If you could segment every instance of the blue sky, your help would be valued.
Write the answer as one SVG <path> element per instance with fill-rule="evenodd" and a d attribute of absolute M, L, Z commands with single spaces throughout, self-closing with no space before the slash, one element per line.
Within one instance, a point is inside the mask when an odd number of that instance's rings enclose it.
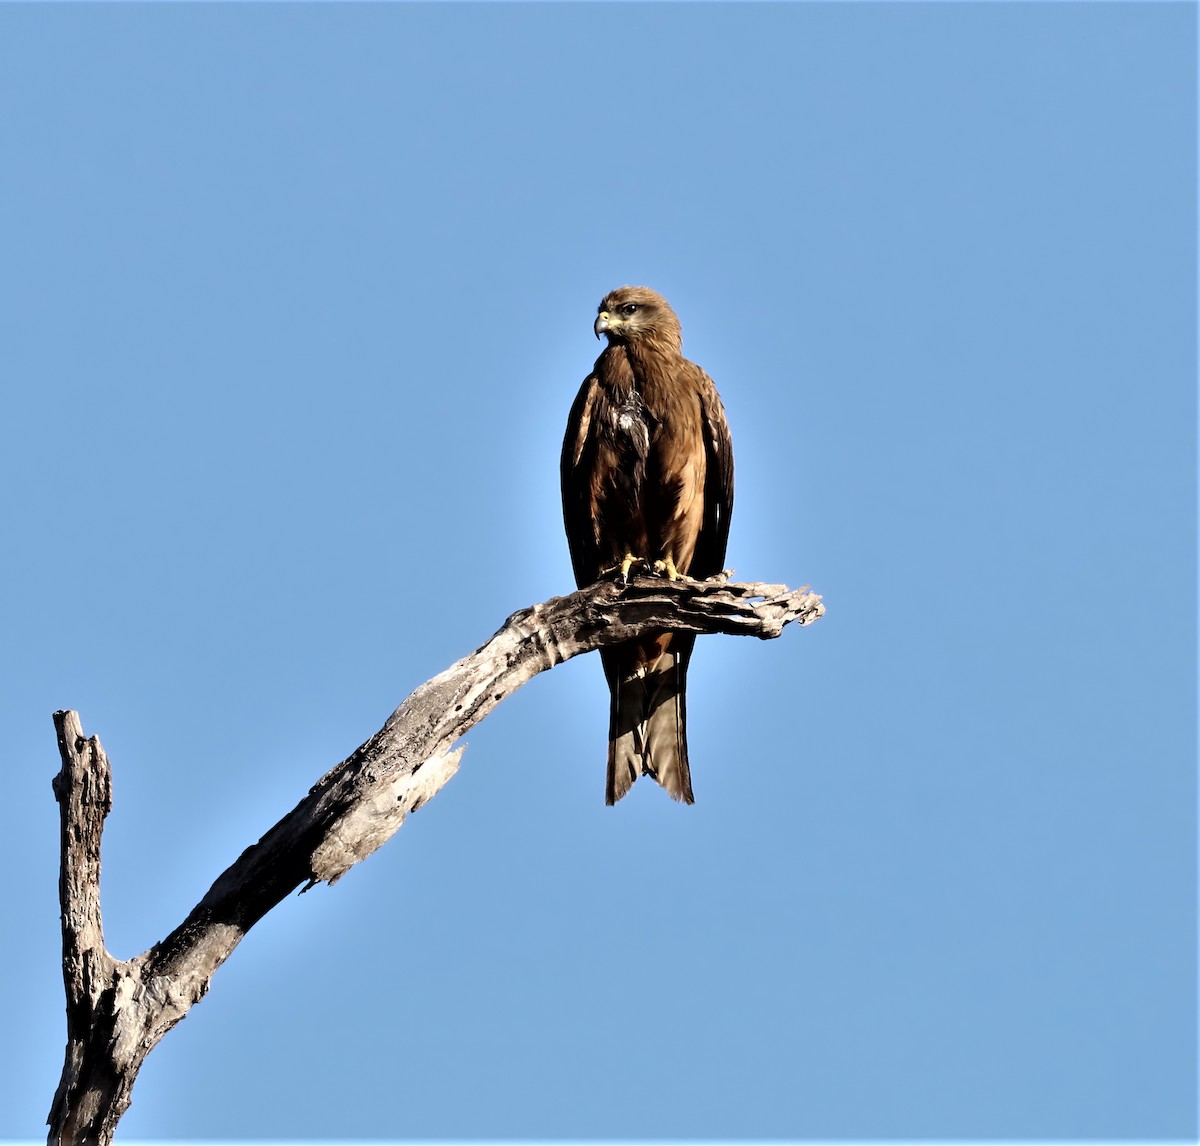
<path fill-rule="evenodd" d="M 829 608 L 820 624 L 770 643 L 710 637 L 694 658 L 689 708 L 696 807 L 682 808 L 645 783 L 615 810 L 603 807 L 606 691 L 594 656 L 541 676 L 472 733 L 459 775 L 391 844 L 332 888 L 289 899 L 252 931 L 191 1014 L 149 1057 L 121 1128 L 128 1138 L 1194 1138 L 1196 1133 L 1196 10 L 1194 4 L 0 6 L 0 304 L 4 573 L 5 917 L 0 943 L 7 1039 L 0 1136 L 37 1138 L 57 1081 L 64 1038 L 56 896 L 53 709 L 75 707 L 113 759 L 115 804 L 105 836 L 104 905 L 109 949 L 128 958 L 168 933 L 226 865 L 383 721 L 410 689 L 479 644 L 514 610 L 572 587 L 558 504 L 557 456 L 569 403 L 598 350 L 590 328 L 598 298 L 625 281 L 660 289 L 682 317 L 686 352 L 716 378 L 733 426 L 738 484 L 728 561 L 742 577 L 814 584 Z"/>

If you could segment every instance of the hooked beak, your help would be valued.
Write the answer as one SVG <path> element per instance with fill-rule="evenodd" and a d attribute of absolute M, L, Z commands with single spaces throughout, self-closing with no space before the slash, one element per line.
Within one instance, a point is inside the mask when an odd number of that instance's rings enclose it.
<path fill-rule="evenodd" d="M 607 311 L 600 312 L 594 323 L 594 332 L 597 339 L 600 339 L 601 334 L 609 332 L 614 327 L 615 323 L 611 315 Z"/>

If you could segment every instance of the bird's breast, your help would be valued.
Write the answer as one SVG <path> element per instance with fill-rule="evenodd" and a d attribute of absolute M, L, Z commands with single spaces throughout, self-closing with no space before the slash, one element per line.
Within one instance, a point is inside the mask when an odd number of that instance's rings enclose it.
<path fill-rule="evenodd" d="M 621 453 L 632 452 L 635 457 L 643 460 L 649 448 L 650 430 L 649 420 L 644 402 L 640 393 L 636 389 L 632 389 L 613 405 L 611 412 L 611 422 L 617 447 Z"/>

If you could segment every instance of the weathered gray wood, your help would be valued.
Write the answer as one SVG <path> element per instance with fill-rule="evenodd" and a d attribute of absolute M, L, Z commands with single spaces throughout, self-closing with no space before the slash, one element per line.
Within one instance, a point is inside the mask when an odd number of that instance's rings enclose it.
<path fill-rule="evenodd" d="M 101 832 L 111 804 L 111 772 L 98 738 L 86 739 L 76 712 L 55 713 L 62 768 L 54 783 L 62 827 L 60 891 L 68 1033 L 64 1071 L 48 1120 L 50 1144 L 109 1143 L 146 1055 L 207 991 L 212 976 L 255 922 L 295 889 L 335 881 L 394 835 L 409 813 L 434 796 L 456 771 L 462 751 L 452 745 L 505 698 L 538 673 L 582 653 L 661 629 L 776 638 L 788 623 L 809 624 L 825 612 L 817 594 L 776 585 L 727 583 L 722 576 L 703 582 L 640 577 L 624 585 L 607 581 L 514 613 L 486 644 L 416 689 L 370 739 L 318 781 L 302 801 L 224 871 L 184 921 L 162 941 L 127 963 L 113 959 L 104 946 L 99 894 Z"/>
<path fill-rule="evenodd" d="M 64 1142 L 87 1141 L 84 1130 L 104 1119 L 101 1108 L 109 1110 L 112 1127 L 128 1105 L 132 1077 L 126 1085 L 103 1045 L 108 1036 L 108 996 L 124 970 L 107 952 L 104 942 L 99 889 L 101 838 L 104 821 L 111 808 L 111 770 L 98 738 L 85 739 L 76 712 L 54 713 L 62 768 L 52 785 L 60 807 L 60 896 L 63 949 L 62 961 L 67 1008 L 68 1041 L 64 1069 L 50 1115 L 50 1125 L 59 1127 L 59 1139 Z"/>

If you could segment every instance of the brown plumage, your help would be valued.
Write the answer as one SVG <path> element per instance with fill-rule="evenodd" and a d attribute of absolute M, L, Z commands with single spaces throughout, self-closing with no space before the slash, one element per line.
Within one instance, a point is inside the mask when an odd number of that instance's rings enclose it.
<path fill-rule="evenodd" d="M 647 288 L 626 286 L 603 298 L 593 330 L 609 340 L 582 386 L 570 413 L 560 462 L 564 519 L 577 585 L 589 585 L 606 572 L 649 567 L 673 577 L 676 573 L 702 579 L 722 571 L 733 501 L 733 450 L 724 410 L 712 380 L 701 368 L 682 357 L 680 322 L 664 298 Z M 651 775 L 677 800 L 693 803 L 686 739 L 686 676 L 695 636 L 667 632 L 600 651 L 611 695 L 606 802 L 613 805 L 642 773 Z"/>

